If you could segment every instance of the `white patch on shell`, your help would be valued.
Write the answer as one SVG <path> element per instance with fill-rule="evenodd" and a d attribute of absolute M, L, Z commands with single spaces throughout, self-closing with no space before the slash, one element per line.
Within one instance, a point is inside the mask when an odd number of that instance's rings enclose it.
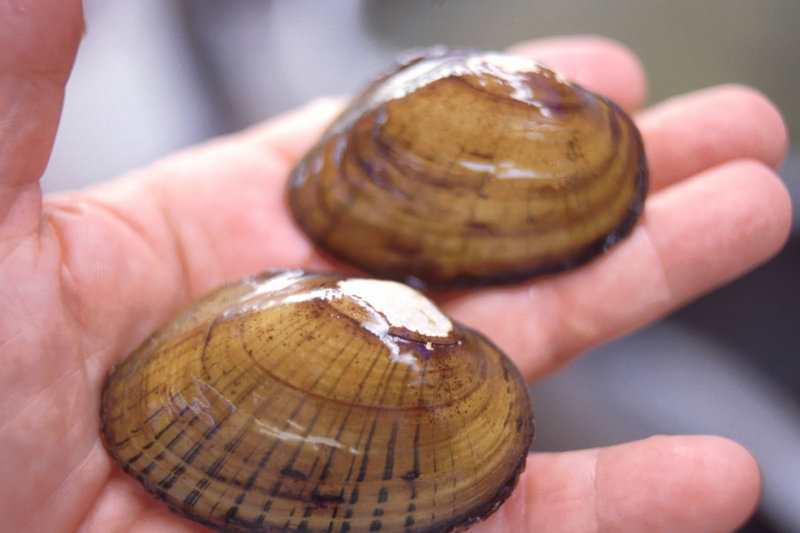
<path fill-rule="evenodd" d="M 369 279 L 356 278 L 338 281 L 339 290 L 344 294 L 361 300 L 383 315 L 390 326 L 404 328 L 426 336 L 435 337 L 447 337 L 453 329 L 453 324 L 432 302 L 416 290 L 397 282 Z"/>

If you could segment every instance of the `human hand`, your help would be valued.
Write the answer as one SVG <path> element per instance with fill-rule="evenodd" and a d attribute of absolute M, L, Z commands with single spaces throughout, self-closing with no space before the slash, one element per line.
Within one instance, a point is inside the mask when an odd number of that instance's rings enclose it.
<path fill-rule="evenodd" d="M 102 446 L 98 428 L 100 391 L 107 370 L 183 304 L 219 283 L 273 267 L 333 268 L 294 227 L 283 200 L 287 172 L 342 105 L 336 100 L 321 101 L 252 129 L 191 150 L 84 193 L 42 199 L 37 180 L 45 166 L 59 114 L 63 88 L 81 32 L 79 1 L 52 0 L 28 3 L 20 12 L 4 3 L 0 11 L 0 179 L 0 457 L 0 523 L 10 531 L 203 531 L 202 527 L 171 513 L 114 465 Z M 530 381 L 558 369 L 583 349 L 656 318 L 765 260 L 783 244 L 790 222 L 789 196 L 772 170 L 784 155 L 787 137 L 778 112 L 760 95 L 742 87 L 721 87 L 681 97 L 635 115 L 644 137 L 651 168 L 651 191 L 642 220 L 632 234 L 609 253 L 576 270 L 505 287 L 440 295 L 444 311 L 486 333 L 515 360 Z M 745 520 L 756 504 L 761 481 L 753 458 L 737 444 L 713 436 L 658 437 L 607 448 L 556 454 L 533 454 L 513 496 L 496 514 L 470 531 L 730 531 Z M 574 80 L 632 110 L 644 100 L 645 82 L 639 64 L 628 51 L 606 40 L 586 38 L 537 42 L 516 47 L 516 52 L 540 59 Z M 500 320 L 516 314 L 525 320 Z"/>

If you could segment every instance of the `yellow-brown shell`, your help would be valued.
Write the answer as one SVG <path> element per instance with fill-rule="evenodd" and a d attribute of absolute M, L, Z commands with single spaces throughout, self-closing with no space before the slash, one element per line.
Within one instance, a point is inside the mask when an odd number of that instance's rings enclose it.
<path fill-rule="evenodd" d="M 576 266 L 611 246 L 630 231 L 642 209 L 647 186 L 647 171 L 641 138 L 632 120 L 612 102 L 589 92 L 533 61 L 497 53 L 475 53 L 438 47 L 406 58 L 390 73 L 373 82 L 350 105 L 294 169 L 289 180 L 289 202 L 297 223 L 321 249 L 374 275 L 419 284 L 437 286 L 468 285 L 512 280 Z"/>
<path fill-rule="evenodd" d="M 222 531 L 391 532 L 451 531 L 487 516 L 505 500 L 516 483 L 533 436 L 533 415 L 525 385 L 511 362 L 480 334 L 451 321 L 417 292 L 399 283 L 288 271 L 277 271 L 217 289 L 182 311 L 112 370 L 103 392 L 102 427 L 105 444 L 116 462 L 159 498 L 184 515 Z"/>

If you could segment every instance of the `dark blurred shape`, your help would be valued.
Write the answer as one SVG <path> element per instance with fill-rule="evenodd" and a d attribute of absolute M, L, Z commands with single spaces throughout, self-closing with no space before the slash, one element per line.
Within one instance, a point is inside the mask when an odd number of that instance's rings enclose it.
<path fill-rule="evenodd" d="M 800 401 L 800 219 L 795 215 L 792 231 L 785 248 L 771 261 L 720 289 L 675 312 L 669 319 L 696 330 L 720 345 L 726 346 L 762 370 Z M 778 170 L 790 192 L 795 211 L 800 205 L 800 153 L 792 153 Z"/>

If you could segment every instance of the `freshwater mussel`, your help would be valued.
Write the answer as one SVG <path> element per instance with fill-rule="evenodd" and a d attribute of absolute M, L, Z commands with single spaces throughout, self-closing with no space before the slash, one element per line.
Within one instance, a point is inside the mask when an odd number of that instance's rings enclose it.
<path fill-rule="evenodd" d="M 647 186 L 647 171 L 641 138 L 632 120 L 615 104 L 572 83 L 538 63 L 521 57 L 436 47 L 407 55 L 395 68 L 368 86 L 348 107 L 293 170 L 289 183 L 289 202 L 298 225 L 322 250 L 375 276 L 396 279 L 421 286 L 465 286 L 508 281 L 577 266 L 611 246 L 630 231 L 641 211 Z"/>
<path fill-rule="evenodd" d="M 533 434 L 533 414 L 525 385 L 511 362 L 483 336 L 449 319 L 421 294 L 401 283 L 288 270 L 272 272 L 221 287 L 187 307 L 113 369 L 103 391 L 102 429 L 106 446 L 117 463 L 175 511 L 222 531 L 303 532 L 441 532 L 465 527 L 495 510 L 510 494 L 524 465 Z"/>

